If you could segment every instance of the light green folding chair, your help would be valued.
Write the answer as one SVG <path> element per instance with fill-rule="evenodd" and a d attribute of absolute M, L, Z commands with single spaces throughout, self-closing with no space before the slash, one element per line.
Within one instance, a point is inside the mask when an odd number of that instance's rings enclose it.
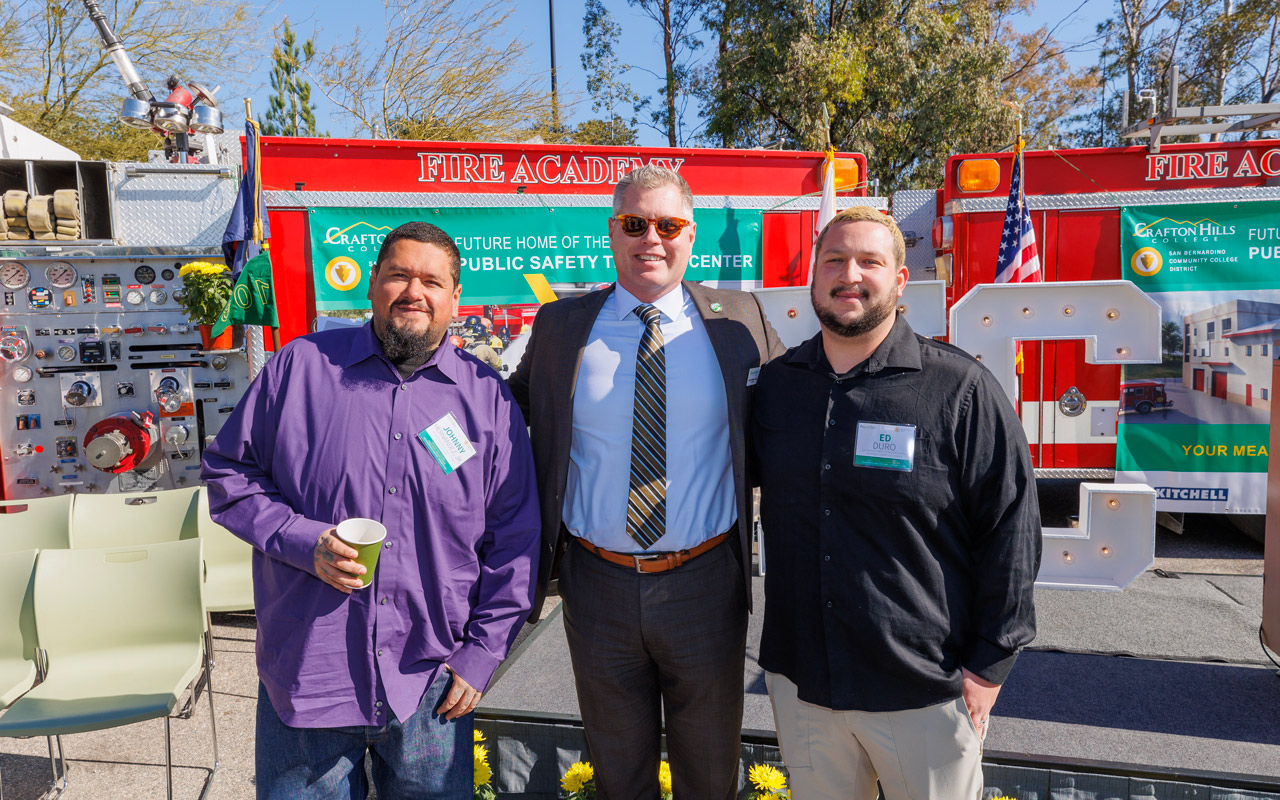
<path fill-rule="evenodd" d="M 166 797 L 173 798 L 170 714 L 201 671 L 208 673 L 208 654 L 205 648 L 201 541 L 191 540 L 134 547 L 54 551 L 43 551 L 37 563 L 34 584 L 36 634 L 47 668 L 46 679 L 13 703 L 0 718 L 0 736 L 45 736 L 98 730 L 163 717 L 165 730 Z M 211 690 L 207 692 L 212 727 L 213 762 L 199 796 L 207 796 L 218 767 L 216 721 Z"/>
<path fill-rule="evenodd" d="M 208 612 L 252 611 L 254 607 L 252 572 L 253 547 L 211 519 L 207 489 L 202 486 L 198 492 L 198 533 L 204 544 L 204 554 L 206 571 L 205 604 Z"/>
<path fill-rule="evenodd" d="M 36 681 L 43 673 L 38 663 L 34 607 L 34 573 L 38 551 L 31 549 L 22 551 L 0 553 L 0 710 L 5 708 L 32 688 Z M 50 798 L 60 796 L 66 785 L 65 760 L 62 756 L 61 739 L 57 740 L 58 758 L 54 756 L 54 737 L 48 737 L 49 750 L 53 776 L 50 788 L 43 797 Z M 4 796 L 0 782 L 0 799 Z M 59 757 L 63 768 L 59 773 Z"/>
<path fill-rule="evenodd" d="M 64 549 L 70 547 L 69 535 L 74 495 L 63 495 L 51 497 L 22 500 L 0 500 L 0 553 L 37 549 Z"/>
<path fill-rule="evenodd" d="M 150 544 L 196 538 L 198 534 L 196 500 L 197 487 L 145 492 L 96 495 L 78 494 L 71 513 L 71 543 L 74 548 L 95 548 Z"/>

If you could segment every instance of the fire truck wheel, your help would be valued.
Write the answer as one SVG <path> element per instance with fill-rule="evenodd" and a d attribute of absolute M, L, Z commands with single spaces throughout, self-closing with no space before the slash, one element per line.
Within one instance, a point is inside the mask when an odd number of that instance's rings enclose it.
<path fill-rule="evenodd" d="M 1151 403 L 1147 401 L 1143 401 L 1137 405 L 1136 409 L 1139 413 L 1144 415 L 1150 413 L 1153 407 Z"/>

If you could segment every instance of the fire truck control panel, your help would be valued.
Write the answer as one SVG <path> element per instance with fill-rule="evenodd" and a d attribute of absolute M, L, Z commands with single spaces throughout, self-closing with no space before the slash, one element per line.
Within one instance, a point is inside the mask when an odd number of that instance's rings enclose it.
<path fill-rule="evenodd" d="M 0 261 L 0 371 L 4 386 L 0 399 L 0 443 L 2 447 L 6 498 L 18 498 L 74 492 L 139 491 L 177 487 L 198 482 L 202 445 L 213 438 L 249 381 L 248 361 L 241 351 L 205 352 L 199 334 L 173 297 L 182 290 L 178 271 L 186 260 L 157 258 L 28 258 Z"/>
<path fill-rule="evenodd" d="M 181 268 L 192 261 L 221 261 L 221 236 L 235 196 L 237 171 L 230 166 L 149 163 L 0 161 L 0 191 L 37 194 L 74 189 L 73 200 L 86 223 L 74 239 L 9 238 L 0 245 L 0 495 L 11 500 L 79 492 L 106 493 L 170 489 L 198 483 L 201 455 L 251 381 L 253 365 L 263 359 L 260 334 L 247 346 L 241 334 L 229 350 L 205 350 L 200 333 L 178 301 L 182 292 Z"/>

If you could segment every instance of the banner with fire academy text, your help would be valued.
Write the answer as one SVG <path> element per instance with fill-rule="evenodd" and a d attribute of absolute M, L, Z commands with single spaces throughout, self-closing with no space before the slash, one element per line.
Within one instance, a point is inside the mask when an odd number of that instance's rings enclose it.
<path fill-rule="evenodd" d="M 1280 339 L 1280 202 L 1234 203 L 1130 207 L 1121 210 L 1121 250 L 1123 276 L 1148 293 L 1162 308 L 1163 364 L 1124 367 L 1117 446 L 1117 480 L 1145 482 L 1156 489 L 1160 511 L 1265 514 L 1272 365 Z"/>
<path fill-rule="evenodd" d="M 542 275 L 551 283 L 598 283 L 614 281 L 616 274 L 608 240 L 609 207 L 533 207 L 361 208 L 310 208 L 311 255 L 317 310 L 367 309 L 368 277 L 384 237 L 399 224 L 423 219 L 441 227 L 458 245 L 461 256 L 462 304 L 500 304 L 537 302 L 526 276 Z M 692 281 L 749 282 L 761 280 L 762 211 L 731 209 L 698 209 L 695 214 L 696 237 L 685 278 Z"/>

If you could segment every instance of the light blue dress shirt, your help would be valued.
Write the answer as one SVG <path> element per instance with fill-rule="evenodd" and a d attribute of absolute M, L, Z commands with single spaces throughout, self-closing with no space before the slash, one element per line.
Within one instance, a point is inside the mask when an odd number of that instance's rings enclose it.
<path fill-rule="evenodd" d="M 690 548 L 728 529 L 736 518 L 726 395 L 721 369 L 696 306 L 681 285 L 653 303 L 661 312 L 667 380 L 667 498 L 666 533 L 647 552 L 664 552 Z M 581 362 L 573 397 L 573 427 L 563 519 L 570 532 L 608 550 L 623 553 L 645 552 L 626 530 L 633 422 L 636 356 L 644 324 L 633 310 L 642 303 L 619 284 L 606 300 L 593 325 Z"/>

